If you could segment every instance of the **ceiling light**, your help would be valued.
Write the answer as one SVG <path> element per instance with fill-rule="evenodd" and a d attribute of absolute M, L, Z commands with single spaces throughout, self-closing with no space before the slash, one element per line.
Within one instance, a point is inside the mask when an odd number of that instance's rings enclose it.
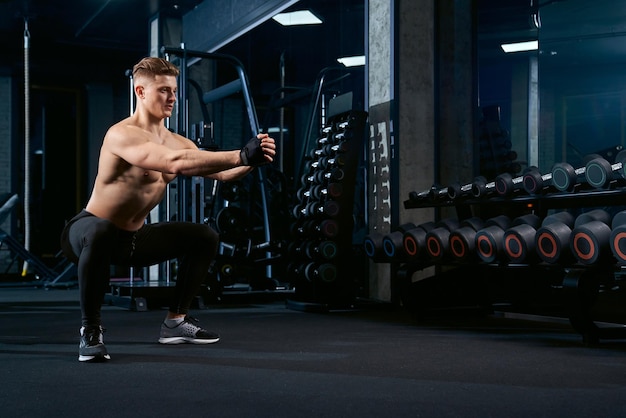
<path fill-rule="evenodd" d="M 538 50 L 538 40 L 528 41 L 515 43 L 505 44 L 501 45 L 502 49 L 507 53 L 527 51 L 534 50 Z"/>
<path fill-rule="evenodd" d="M 363 55 L 359 56 L 355 56 L 339 58 L 338 57 L 337 61 L 342 64 L 346 67 L 361 66 L 365 65 L 365 57 L 366 56 Z"/>
<path fill-rule="evenodd" d="M 279 23 L 284 26 L 305 25 L 320 24 L 323 22 L 318 17 L 308 10 L 300 10 L 302 11 L 297 11 L 277 14 L 271 18 Z"/>

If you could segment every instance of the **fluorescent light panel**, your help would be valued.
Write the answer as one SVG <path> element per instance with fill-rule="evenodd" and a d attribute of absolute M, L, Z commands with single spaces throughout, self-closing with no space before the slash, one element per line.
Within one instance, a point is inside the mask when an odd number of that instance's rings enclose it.
<path fill-rule="evenodd" d="M 365 57 L 366 56 L 363 55 L 359 56 L 355 56 L 339 58 L 338 57 L 337 61 L 342 64 L 346 67 L 361 66 L 365 65 Z"/>
<path fill-rule="evenodd" d="M 284 26 L 305 25 L 321 24 L 323 22 L 309 10 L 302 10 L 293 12 L 279 13 L 272 17 L 277 22 Z"/>
<path fill-rule="evenodd" d="M 534 50 L 538 50 L 538 40 L 528 41 L 515 43 L 505 44 L 501 45 L 502 49 L 507 53 L 527 51 Z"/>

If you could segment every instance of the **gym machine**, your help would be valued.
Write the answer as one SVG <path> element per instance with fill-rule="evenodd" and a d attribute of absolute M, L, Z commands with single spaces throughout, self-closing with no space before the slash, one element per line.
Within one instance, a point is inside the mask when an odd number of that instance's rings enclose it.
<path fill-rule="evenodd" d="M 0 228 L 0 250 L 6 249 L 11 252 L 12 261 L 8 266 L 5 273 L 10 269 L 15 262 L 26 262 L 33 271 L 35 275 L 36 281 L 29 284 L 39 287 L 50 288 L 72 288 L 78 286 L 76 271 L 76 266 L 60 254 L 57 258 L 55 265 L 51 267 L 29 251 L 15 238 Z M 0 197 L 0 224 L 4 222 L 9 216 L 15 207 L 19 200 L 17 194 L 6 193 Z"/>
<path fill-rule="evenodd" d="M 421 315 L 433 308 L 470 306 L 486 311 L 512 311 L 537 315 L 566 317 L 587 344 L 597 344 L 601 339 L 626 338 L 626 311 L 623 307 L 626 290 L 623 280 L 626 275 L 626 182 L 626 153 L 616 146 L 613 152 L 607 155 L 593 154 L 586 156 L 578 169 L 564 162 L 555 164 L 547 174 L 531 167 L 518 177 L 506 176 L 498 192 L 497 180 L 488 183 L 485 178 L 477 178 L 466 185 L 451 185 L 452 194 L 443 193 L 443 188 L 433 188 L 419 192 L 411 192 L 404 204 L 407 209 L 450 207 L 456 208 L 456 217 L 409 228 L 405 225 L 386 235 L 372 234 L 365 237 L 363 244 L 366 253 L 373 262 L 399 263 L 393 285 L 404 306 Z M 413 283 L 411 277 L 416 271 L 435 266 L 435 275 Z M 463 192 L 473 188 L 477 188 L 477 193 Z"/>

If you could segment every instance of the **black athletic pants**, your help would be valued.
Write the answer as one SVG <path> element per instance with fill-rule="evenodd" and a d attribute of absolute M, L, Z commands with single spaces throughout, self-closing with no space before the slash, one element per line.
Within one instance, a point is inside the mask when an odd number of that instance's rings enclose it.
<path fill-rule="evenodd" d="M 78 278 L 82 319 L 82 326 L 101 325 L 101 306 L 109 285 L 111 265 L 145 267 L 173 259 L 178 259 L 178 268 L 173 297 L 169 308 L 171 312 L 186 314 L 192 302 L 208 273 L 210 265 L 216 254 L 220 235 L 207 225 L 187 222 L 169 222 L 146 224 L 136 232 L 118 229 L 112 222 L 97 217 L 83 210 L 67 223 L 61 236 L 61 247 L 66 257 L 76 263 Z"/>

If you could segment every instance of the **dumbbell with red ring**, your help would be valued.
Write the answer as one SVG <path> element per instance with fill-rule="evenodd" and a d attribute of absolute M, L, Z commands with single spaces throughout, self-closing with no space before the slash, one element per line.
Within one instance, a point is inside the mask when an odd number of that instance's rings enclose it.
<path fill-rule="evenodd" d="M 525 214 L 514 219 L 511 225 L 505 232 L 503 237 L 504 247 L 504 251 L 509 260 L 514 263 L 533 262 L 537 261 L 537 255 L 535 249 L 535 241 L 536 231 L 541 225 L 541 218 L 535 214 Z"/>
<path fill-rule="evenodd" d="M 570 246 L 573 254 L 579 263 L 585 265 L 590 265 L 606 259 L 612 254 L 610 249 L 611 229 L 611 215 L 606 211 L 602 209 L 596 209 L 580 215 L 575 220 L 574 228 L 570 237 Z"/>
<path fill-rule="evenodd" d="M 574 215 L 566 211 L 562 211 L 548 216 L 542 221 L 542 225 L 537 231 L 535 238 L 535 246 L 538 256 L 545 262 L 552 264 L 558 263 L 565 264 L 569 264 L 575 262 L 575 258 L 571 252 L 570 245 L 570 238 L 572 230 L 574 226 Z"/>
<path fill-rule="evenodd" d="M 390 260 L 403 260 L 407 257 L 404 251 L 403 239 L 405 232 L 415 228 L 415 224 L 409 222 L 401 225 L 396 229 L 388 234 L 384 235 L 382 243 L 383 249 L 389 261 Z"/>
<path fill-rule="evenodd" d="M 466 261 L 477 258 L 475 250 L 475 240 L 476 232 L 484 227 L 484 221 L 478 217 L 472 217 L 462 221 L 459 227 L 450 233 L 449 242 L 449 248 L 452 258 L 457 261 Z"/>
<path fill-rule="evenodd" d="M 406 255 L 408 260 L 414 261 L 421 260 L 428 257 L 428 254 L 426 248 L 426 234 L 430 231 L 435 228 L 435 223 L 431 221 L 420 224 L 414 228 L 405 232 L 403 236 L 403 242 L 404 252 Z"/>
<path fill-rule="evenodd" d="M 476 232 L 475 239 L 475 246 L 478 257 L 484 262 L 489 263 L 493 263 L 505 257 L 504 250 L 504 243 L 503 239 L 505 230 L 511 225 L 511 221 L 509 217 L 505 215 L 499 215 L 485 221 L 485 226 Z"/>
<path fill-rule="evenodd" d="M 617 213 L 613 218 L 611 224 L 610 247 L 613 255 L 621 266 L 622 265 L 626 264 L 626 210 Z"/>
<path fill-rule="evenodd" d="M 459 227 L 460 223 L 456 218 L 446 218 L 436 223 L 436 227 L 426 234 L 426 249 L 429 256 L 433 261 L 438 262 L 444 260 L 449 254 L 449 241 L 451 232 Z"/>

